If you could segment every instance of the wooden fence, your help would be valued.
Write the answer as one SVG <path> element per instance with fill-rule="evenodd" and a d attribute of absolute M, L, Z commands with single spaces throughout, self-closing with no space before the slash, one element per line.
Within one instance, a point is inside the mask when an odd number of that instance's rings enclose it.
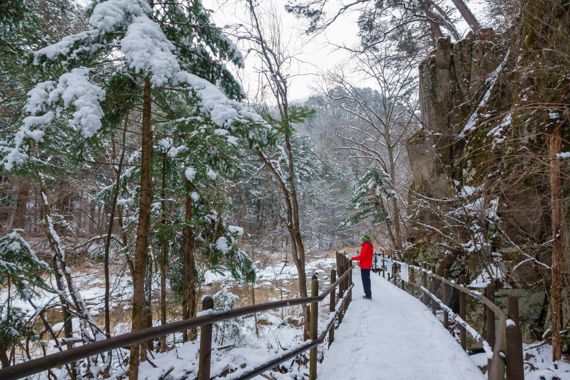
<path fill-rule="evenodd" d="M 450 321 L 454 321 L 459 325 L 461 346 L 467 350 L 467 332 L 481 345 L 488 357 L 488 380 L 501 380 L 505 378 L 509 380 L 524 380 L 524 370 L 522 340 L 518 308 L 518 297 L 509 296 L 507 313 L 494 303 L 495 290 L 493 284 L 486 286 L 484 294 L 467 288 L 464 275 L 460 277 L 459 284 L 445 278 L 425 269 L 398 261 L 380 257 L 375 253 L 376 261 L 381 260 L 381 271 L 383 276 L 403 289 L 411 293 L 418 292 L 423 303 L 430 308 L 435 315 L 438 308 L 443 310 L 443 325 L 449 330 Z M 485 317 L 486 335 L 481 334 L 467 323 L 467 297 L 471 297 L 485 306 Z M 459 293 L 459 309 L 458 314 L 447 306 L 454 290 Z M 436 293 L 442 287 L 443 299 L 438 298 Z M 407 279 L 402 278 L 403 268 L 407 270 Z M 387 264 L 391 265 L 391 271 L 387 272 Z"/>
<path fill-rule="evenodd" d="M 0 369 L 0 379 L 5 380 L 18 379 L 84 359 L 96 356 L 114 350 L 190 329 L 200 327 L 200 347 L 197 380 L 209 380 L 211 376 L 212 327 L 215 323 L 251 314 L 300 305 L 310 305 L 310 340 L 304 344 L 243 373 L 234 379 L 244 380 L 252 378 L 310 349 L 309 368 L 310 380 L 316 379 L 318 345 L 324 342 L 327 337 L 329 345 L 334 341 L 334 330 L 339 326 L 352 298 L 352 262 L 343 255 L 336 253 L 336 268 L 331 271 L 330 286 L 319 294 L 319 279 L 314 275 L 311 281 L 311 296 L 271 302 L 224 311 L 214 311 L 212 297 L 203 297 L 202 310 L 213 310 L 205 315 L 116 336 L 46 356 L 13 366 Z M 330 300 L 329 308 L 332 315 L 324 329 L 319 334 L 318 325 L 319 302 L 324 300 L 328 296 Z M 341 275 L 337 279 L 337 273 Z"/>

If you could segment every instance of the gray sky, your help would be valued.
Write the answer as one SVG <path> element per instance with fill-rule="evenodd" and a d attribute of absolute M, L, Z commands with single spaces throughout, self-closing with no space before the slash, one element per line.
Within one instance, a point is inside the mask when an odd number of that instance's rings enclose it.
<path fill-rule="evenodd" d="M 291 100 L 303 99 L 315 93 L 320 81 L 320 76 L 328 71 L 340 66 L 351 81 L 367 86 L 374 86 L 372 82 L 368 82 L 354 73 L 350 58 L 350 53 L 334 46 L 345 46 L 357 48 L 359 43 L 357 21 L 359 10 L 350 11 L 339 17 L 335 23 L 322 33 L 315 36 L 307 36 L 304 32 L 307 24 L 305 20 L 297 18 L 287 13 L 284 8 L 285 0 L 258 0 L 262 7 L 274 10 L 282 21 L 284 39 L 288 41 L 288 51 L 298 59 L 290 68 L 290 73 L 295 75 L 290 85 Z M 203 0 L 206 7 L 214 11 L 213 18 L 219 27 L 237 23 L 249 24 L 249 16 L 243 0 Z M 255 92 L 255 68 L 260 65 L 254 56 L 246 56 L 246 69 L 238 74 L 242 79 L 244 88 L 250 96 Z M 467 2 L 484 26 L 484 0 L 471 0 Z M 329 6 L 336 9 L 338 5 L 349 0 L 329 0 Z M 465 22 L 460 22 L 457 26 L 460 33 L 465 33 L 469 30 Z"/>
<path fill-rule="evenodd" d="M 333 45 L 338 45 L 354 47 L 358 45 L 357 28 L 356 21 L 358 16 L 358 12 L 347 13 L 332 26 L 322 33 L 315 36 L 307 36 L 304 32 L 306 21 L 295 17 L 287 13 L 284 9 L 285 0 L 262 0 L 262 6 L 275 10 L 282 22 L 284 37 L 290 53 L 295 56 L 296 60 L 290 67 L 290 73 L 294 75 L 290 87 L 291 99 L 303 99 L 315 93 L 314 88 L 319 84 L 319 75 L 339 65 L 347 66 L 349 55 L 347 51 L 337 48 Z M 243 5 L 243 1 L 206 0 L 205 5 L 210 9 L 214 10 L 213 19 L 219 27 L 234 23 L 250 23 L 247 11 Z M 244 88 L 249 95 L 255 92 L 255 68 L 260 65 L 254 56 L 246 56 L 246 68 L 240 75 L 243 81 Z M 334 0 L 333 4 L 339 1 Z"/>

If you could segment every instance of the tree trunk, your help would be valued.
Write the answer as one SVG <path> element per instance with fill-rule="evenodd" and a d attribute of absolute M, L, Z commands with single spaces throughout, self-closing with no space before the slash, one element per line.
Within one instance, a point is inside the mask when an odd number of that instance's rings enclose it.
<path fill-rule="evenodd" d="M 292 150 L 292 146 L 289 135 L 285 134 L 285 140 L 288 162 L 288 182 L 290 190 L 291 214 L 291 222 L 293 234 L 292 239 L 296 247 L 296 251 L 300 266 L 299 267 L 299 277 L 300 297 L 306 297 L 307 295 L 305 265 L 305 252 L 304 245 L 301 233 L 299 213 L 298 196 L 297 196 L 295 172 L 294 160 Z"/>
<path fill-rule="evenodd" d="M 149 237 L 150 217 L 152 194 L 151 164 L 152 148 L 151 107 L 151 83 L 147 78 L 144 83 L 143 102 L 143 113 L 142 130 L 140 196 L 139 211 L 135 252 L 133 276 L 132 326 L 132 332 L 138 331 L 144 328 L 146 324 L 145 307 L 145 279 L 147 263 L 147 249 Z M 141 344 L 133 344 L 131 348 L 129 364 L 129 379 L 134 380 L 138 379 L 138 368 L 141 356 L 146 354 L 141 348 Z"/>
<path fill-rule="evenodd" d="M 185 221 L 186 225 L 183 230 L 183 294 L 182 304 L 183 310 L 183 319 L 188 319 L 194 317 L 196 313 L 196 290 L 195 267 L 193 251 L 193 235 L 191 226 L 187 225 L 192 221 L 193 211 L 193 202 L 191 196 L 191 183 L 186 180 L 185 211 Z M 184 341 L 196 339 L 197 334 L 196 329 L 192 329 L 188 332 L 184 330 L 183 337 Z"/>
<path fill-rule="evenodd" d="M 557 124 L 549 139 L 550 183 L 551 207 L 552 247 L 551 272 L 550 306 L 551 314 L 551 326 L 552 338 L 553 360 L 558 362 L 561 358 L 561 351 L 562 343 L 560 333 L 561 291 L 562 245 L 562 233 L 563 233 L 561 221 L 562 217 L 562 202 L 563 202 L 561 190 L 561 162 L 558 156 L 561 150 L 562 130 L 561 124 Z"/>
<path fill-rule="evenodd" d="M 14 229 L 19 229 L 26 230 L 26 217 L 27 205 L 29 201 L 29 194 L 31 186 L 29 179 L 23 179 L 20 183 L 17 195 L 18 196 L 14 213 L 11 225 L 7 227 L 7 231 Z"/>
<path fill-rule="evenodd" d="M 436 21 L 436 17 L 431 9 L 431 0 L 421 0 L 421 6 L 425 13 L 427 18 L 429 19 L 430 31 L 434 42 L 439 38 L 443 38 L 444 36 L 440 26 Z"/>
<path fill-rule="evenodd" d="M 154 262 L 154 257 L 150 254 L 146 256 L 148 260 L 147 264 L 145 280 L 145 306 L 144 310 L 145 316 L 145 324 L 144 328 L 148 328 L 152 327 L 152 322 L 153 318 L 152 313 L 152 282 Z M 154 339 L 151 339 L 144 343 L 143 344 L 143 350 L 148 351 L 154 351 Z M 141 360 L 146 360 L 146 356 L 141 356 Z"/>
<path fill-rule="evenodd" d="M 481 27 L 477 19 L 463 0 L 452 0 L 452 1 L 457 9 L 473 31 L 477 32 Z"/>
<path fill-rule="evenodd" d="M 168 242 L 165 231 L 168 225 L 167 221 L 166 206 L 166 182 L 167 160 L 166 156 L 164 154 L 163 159 L 161 189 L 161 208 L 162 212 L 161 219 L 162 230 L 159 235 L 160 243 L 160 258 L 159 262 L 160 278 L 160 311 L 161 325 L 165 325 L 167 320 L 166 295 L 166 278 L 167 268 L 168 246 Z M 162 336 L 160 342 L 160 352 L 166 352 L 166 336 Z"/>
<path fill-rule="evenodd" d="M 290 223 L 291 227 L 292 243 L 295 247 L 294 251 L 297 260 L 294 260 L 297 268 L 299 278 L 298 280 L 300 297 L 307 297 L 307 284 L 305 268 L 306 259 L 303 239 L 301 234 L 298 199 L 296 185 L 295 170 L 292 146 L 289 135 L 285 133 L 285 143 L 288 161 L 288 182 L 290 190 L 290 198 L 291 208 L 290 206 L 291 218 Z M 310 332 L 309 327 L 310 319 L 309 321 L 308 307 L 304 307 L 304 335 L 305 339 L 309 339 Z M 285 116 L 287 121 L 288 116 Z"/>
<path fill-rule="evenodd" d="M 2 364 L 2 368 L 6 368 L 10 366 L 10 360 L 7 355 L 6 352 L 8 348 L 1 345 L 0 346 L 0 363 Z"/>
<path fill-rule="evenodd" d="M 125 122 L 125 127 L 122 138 L 122 146 L 118 166 L 116 170 L 116 175 L 115 186 L 111 206 L 109 218 L 109 223 L 104 248 L 104 271 L 105 287 L 104 302 L 105 324 L 105 333 L 108 339 L 111 335 L 110 310 L 110 280 L 109 265 L 110 247 L 112 239 L 114 222 L 116 212 L 118 197 L 120 190 L 120 181 L 123 162 L 125 153 L 126 121 Z M 114 135 L 112 138 L 112 144 L 113 146 L 111 159 L 113 163 L 116 158 Z"/>

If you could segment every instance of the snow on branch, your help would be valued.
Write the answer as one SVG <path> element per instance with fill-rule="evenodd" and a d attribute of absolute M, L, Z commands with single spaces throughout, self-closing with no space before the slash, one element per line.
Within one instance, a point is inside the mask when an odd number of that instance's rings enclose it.
<path fill-rule="evenodd" d="M 121 42 L 121 47 L 128 65 L 138 73 L 148 72 L 152 73 L 151 83 L 156 86 L 162 86 L 172 81 L 180 70 L 180 66 L 176 57 L 173 52 L 175 48 L 173 44 L 168 39 L 161 29 L 159 25 L 152 21 L 145 15 L 141 15 L 133 20 L 129 26 L 125 35 Z"/>
<path fill-rule="evenodd" d="M 100 32 L 112 32 L 119 26 L 129 21 L 129 18 L 138 17 L 145 15 L 150 15 L 152 11 L 147 1 L 139 0 L 109 0 L 99 4 L 94 8 L 89 20 L 89 24 Z"/>
<path fill-rule="evenodd" d="M 93 136 L 102 126 L 101 120 L 104 115 L 100 103 L 105 99 L 105 93 L 103 89 L 89 81 L 89 69 L 80 66 L 60 76 L 57 84 L 53 81 L 42 82 L 28 92 L 24 110 L 28 115 L 23 119 L 22 124 L 16 133 L 13 143 L 2 163 L 6 170 L 11 170 L 15 165 L 22 164 L 28 157 L 24 144 L 27 139 L 31 139 L 37 142 L 42 140 L 47 126 L 66 109 L 73 106 L 75 110 L 70 125 L 79 128 L 83 137 L 88 138 Z M 57 107 L 53 110 L 45 112 L 48 107 L 55 107 L 59 101 L 63 101 L 63 107 Z"/>
<path fill-rule="evenodd" d="M 75 58 L 78 53 L 87 50 L 94 53 L 104 45 L 95 42 L 99 39 L 106 33 L 114 32 L 120 29 L 124 29 L 133 18 L 151 14 L 151 10 L 147 2 L 142 0 L 109 0 L 100 3 L 95 6 L 90 17 L 89 22 L 92 29 L 68 36 L 53 44 L 34 52 L 34 64 L 39 64 L 41 58 L 45 58 L 49 60 L 54 60 L 61 56 Z"/>

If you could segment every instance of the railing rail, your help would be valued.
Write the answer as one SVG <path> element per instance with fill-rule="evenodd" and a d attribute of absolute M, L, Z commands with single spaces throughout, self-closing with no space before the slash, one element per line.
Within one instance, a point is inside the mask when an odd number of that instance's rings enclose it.
<path fill-rule="evenodd" d="M 83 359 L 105 353 L 109 351 L 165 336 L 166 335 L 208 325 L 243 316 L 282 308 L 308 304 L 322 301 L 340 285 L 339 302 L 344 291 L 348 292 L 324 332 L 310 342 L 261 366 L 257 369 L 249 372 L 238 379 L 247 379 L 259 374 L 279 364 L 288 359 L 316 346 L 324 341 L 324 337 L 336 320 L 341 320 L 342 316 L 348 307 L 351 300 L 352 278 L 352 266 L 347 258 L 337 253 L 337 268 L 339 264 L 338 260 L 342 260 L 343 272 L 332 284 L 319 294 L 315 294 L 308 297 L 287 299 L 222 311 L 207 310 L 205 315 L 170 323 L 120 335 L 35 359 L 12 366 L 0 369 L 0 379 L 7 380 L 22 378 Z M 313 281 L 317 280 L 314 276 Z"/>
<path fill-rule="evenodd" d="M 385 265 L 386 261 L 392 263 L 392 279 L 396 282 L 396 274 L 402 267 L 406 267 L 408 271 L 408 280 L 400 279 L 402 288 L 406 290 L 405 283 L 423 294 L 426 305 L 431 304 L 433 313 L 438 304 L 444 311 L 444 323 L 447 327 L 449 315 L 459 323 L 460 327 L 462 346 L 466 348 L 465 332 L 469 331 L 475 340 L 481 343 L 489 358 L 488 373 L 489 380 L 499 380 L 504 378 L 506 372 L 507 380 L 524 380 L 522 349 L 522 335 L 518 318 L 518 298 L 509 296 L 509 314 L 505 313 L 502 308 L 497 305 L 485 295 L 467 288 L 464 284 L 458 284 L 439 275 L 430 270 L 388 258 L 382 257 L 382 271 L 386 269 Z M 463 296 L 469 296 L 481 302 L 486 308 L 487 326 L 495 327 L 495 319 L 499 319 L 498 331 L 488 331 L 488 340 L 483 339 L 485 338 L 466 322 L 466 303 Z M 445 306 L 445 302 L 437 297 L 434 293 L 442 284 L 455 289 L 460 292 L 460 311 L 458 315 Z M 423 273 L 423 284 L 417 284 L 415 280 L 415 273 Z M 490 285 L 486 291 L 487 295 L 492 296 L 495 288 Z M 431 285 L 428 290 L 427 278 L 431 279 Z M 394 274 L 394 264 L 396 269 Z M 492 353 L 488 351 L 492 348 Z"/>

